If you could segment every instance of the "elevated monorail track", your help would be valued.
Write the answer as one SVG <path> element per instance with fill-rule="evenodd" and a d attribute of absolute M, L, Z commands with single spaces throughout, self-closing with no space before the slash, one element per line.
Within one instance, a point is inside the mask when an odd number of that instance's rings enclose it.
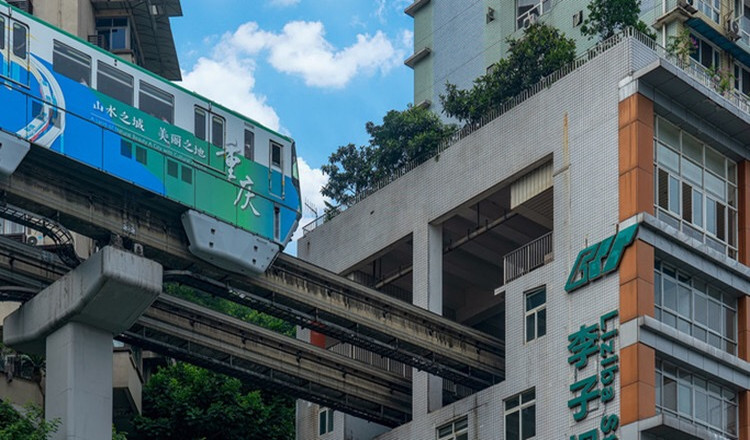
<path fill-rule="evenodd" d="M 113 233 L 144 246 L 144 255 L 163 264 L 171 279 L 258 309 L 327 335 L 476 389 L 480 389 L 504 379 L 504 346 L 503 341 L 360 285 L 309 263 L 282 254 L 265 274 L 255 277 L 237 275 L 206 263 L 189 253 L 187 240 L 179 222 L 180 206 L 166 199 L 153 195 L 36 146 L 32 150 L 15 173 L 0 185 L 6 202 L 48 217 L 82 234 L 105 242 Z"/>

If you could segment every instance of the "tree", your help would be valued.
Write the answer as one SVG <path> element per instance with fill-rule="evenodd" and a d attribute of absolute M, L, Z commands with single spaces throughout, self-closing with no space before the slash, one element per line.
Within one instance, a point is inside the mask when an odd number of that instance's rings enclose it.
<path fill-rule="evenodd" d="M 328 163 L 320 167 L 329 178 L 328 183 L 322 188 L 321 193 L 341 205 L 347 206 L 352 204 L 357 194 L 367 189 L 380 180 L 388 177 L 396 170 L 410 163 L 423 161 L 433 156 L 442 142 L 454 132 L 455 126 L 443 124 L 438 116 L 424 108 L 410 106 L 404 111 L 391 110 L 384 116 L 382 124 L 377 125 L 369 121 L 364 128 L 370 136 L 369 145 L 356 147 L 353 143 L 341 147 L 329 157 Z M 325 212 L 337 209 L 328 204 Z"/>
<path fill-rule="evenodd" d="M 18 412 L 8 401 L 0 401 L 0 440 L 14 440 L 18 439 L 33 440 L 47 440 L 57 431 L 60 421 L 56 420 L 49 422 L 45 420 L 43 410 L 38 406 L 31 404 L 26 405 L 23 412 Z"/>
<path fill-rule="evenodd" d="M 519 39 L 508 38 L 509 49 L 507 58 L 499 60 L 490 72 L 477 78 L 470 90 L 459 90 L 454 84 L 446 83 L 446 94 L 440 96 L 444 113 L 463 122 L 477 122 L 490 111 L 499 107 L 507 101 L 575 59 L 576 48 L 574 40 L 566 38 L 564 34 L 554 27 L 541 23 L 536 23 L 525 29 L 523 37 Z"/>
<path fill-rule="evenodd" d="M 588 7 L 589 13 L 581 28 L 582 34 L 588 35 L 590 39 L 598 35 L 600 40 L 604 40 L 610 37 L 628 27 L 632 27 L 654 39 L 656 36 L 643 21 L 639 20 L 640 8 L 640 0 L 592 0 Z"/>
<path fill-rule="evenodd" d="M 178 363 L 172 366 L 159 369 L 143 388 L 143 415 L 135 418 L 134 423 L 139 439 L 170 439 L 235 440 L 256 438 L 274 440 L 294 439 L 294 407 L 292 398 L 264 394 L 259 391 L 248 391 L 239 380 L 184 363 Z"/>

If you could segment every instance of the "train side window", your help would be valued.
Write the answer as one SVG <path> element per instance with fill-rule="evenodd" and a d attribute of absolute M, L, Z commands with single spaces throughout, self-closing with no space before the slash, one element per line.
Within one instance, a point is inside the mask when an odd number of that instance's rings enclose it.
<path fill-rule="evenodd" d="M 203 109 L 196 106 L 194 113 L 194 133 L 197 138 L 203 140 L 207 140 L 207 112 Z"/>
<path fill-rule="evenodd" d="M 133 77 L 111 66 L 100 61 L 97 66 L 97 90 L 111 97 L 131 106 L 133 105 L 134 87 L 134 82 Z"/>
<path fill-rule="evenodd" d="M 173 123 L 174 105 L 174 99 L 173 95 L 163 91 L 148 83 L 140 81 L 139 104 L 139 109 L 153 116 L 171 124 Z"/>
<path fill-rule="evenodd" d="M 5 21 L 4 17 L 0 16 L 0 50 L 4 50 L 5 48 Z"/>
<path fill-rule="evenodd" d="M 147 163 L 147 151 L 144 147 L 138 146 L 136 146 L 136 151 L 135 158 L 136 156 L 136 161 L 144 165 L 148 164 Z"/>
<path fill-rule="evenodd" d="M 121 155 L 127 158 L 132 158 L 132 147 L 130 143 L 123 140 L 121 140 Z"/>
<path fill-rule="evenodd" d="M 254 132 L 246 128 L 244 131 L 244 156 L 248 159 L 254 161 Z"/>
<path fill-rule="evenodd" d="M 87 85 L 91 85 L 91 57 L 54 39 L 53 56 L 53 69 L 57 72 L 77 82 Z"/>
<path fill-rule="evenodd" d="M 224 146 L 224 142 L 225 136 L 224 130 L 225 122 L 223 118 L 215 115 L 212 116 L 211 133 L 211 139 L 213 144 L 221 148 L 225 147 Z"/>
<path fill-rule="evenodd" d="M 271 152 L 271 163 L 273 167 L 282 168 L 282 145 L 273 141 L 270 142 Z"/>
<path fill-rule="evenodd" d="M 182 166 L 182 178 L 183 182 L 190 184 L 192 184 L 193 178 L 192 173 L 192 169 L 186 166 Z"/>
<path fill-rule="evenodd" d="M 19 23 L 13 23 L 13 54 L 22 59 L 25 59 L 27 55 L 27 28 L 23 25 Z"/>
<path fill-rule="evenodd" d="M 177 178 L 178 176 L 178 166 L 177 162 L 167 159 L 167 174 L 172 177 Z"/>

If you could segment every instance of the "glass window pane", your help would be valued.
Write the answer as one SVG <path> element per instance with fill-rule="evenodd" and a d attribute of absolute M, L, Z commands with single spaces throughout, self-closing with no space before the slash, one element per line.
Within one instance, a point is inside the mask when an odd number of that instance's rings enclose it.
<path fill-rule="evenodd" d="M 533 309 L 545 303 L 546 299 L 546 290 L 541 290 L 536 292 L 530 293 L 526 295 L 526 310 L 528 311 Z"/>
<path fill-rule="evenodd" d="M 18 57 L 22 59 L 26 59 L 27 49 L 27 31 L 26 27 L 18 23 L 13 23 L 13 54 Z"/>
<path fill-rule="evenodd" d="M 710 170 L 717 175 L 722 178 L 726 179 L 725 161 L 724 156 L 711 148 L 705 148 L 705 162 L 706 168 Z"/>
<path fill-rule="evenodd" d="M 244 129 L 244 156 L 250 160 L 254 160 L 254 132 L 250 130 Z"/>
<path fill-rule="evenodd" d="M 0 50 L 6 49 L 5 48 L 5 19 L 2 17 L 0 17 Z"/>
<path fill-rule="evenodd" d="M 692 223 L 700 227 L 704 226 L 703 225 L 703 194 L 696 190 L 692 190 Z"/>
<path fill-rule="evenodd" d="M 535 337 L 535 314 L 531 314 L 531 315 L 526 316 L 526 340 L 527 342 L 533 340 Z"/>
<path fill-rule="evenodd" d="M 203 140 L 207 139 L 206 131 L 206 127 L 207 123 L 206 116 L 207 116 L 205 111 L 199 108 L 195 108 L 194 125 L 194 133 L 197 138 Z"/>
<path fill-rule="evenodd" d="M 678 300 L 677 309 L 679 314 L 684 317 L 691 318 L 691 289 L 684 285 L 678 285 Z"/>
<path fill-rule="evenodd" d="M 663 396 L 663 400 L 662 405 L 666 408 L 675 411 L 677 410 L 677 384 L 673 379 L 668 377 L 664 377 L 663 389 L 662 392 Z"/>
<path fill-rule="evenodd" d="M 691 159 L 697 163 L 703 163 L 703 144 L 698 140 L 694 137 L 688 134 L 683 132 L 682 139 L 682 150 L 683 154 Z M 685 162 L 683 162 L 683 167 L 685 166 Z M 696 183 L 700 183 L 699 179 Z"/>
<path fill-rule="evenodd" d="M 281 160 L 282 162 L 281 155 L 282 147 L 281 145 L 274 142 L 271 142 L 271 161 L 272 165 L 280 168 L 281 166 Z"/>
<path fill-rule="evenodd" d="M 730 339 L 734 340 L 736 335 L 735 326 L 735 312 L 729 308 L 725 308 L 725 318 L 724 316 L 725 328 L 724 335 Z"/>
<path fill-rule="evenodd" d="M 525 440 L 535 436 L 535 405 L 522 409 L 522 439 Z"/>
<path fill-rule="evenodd" d="M 545 336 L 546 332 L 546 308 L 542 309 L 537 312 L 537 337 Z"/>
<path fill-rule="evenodd" d="M 703 171 L 700 167 L 689 160 L 682 160 L 682 175 L 688 180 L 692 183 L 697 186 L 702 186 L 702 175 Z"/>
<path fill-rule="evenodd" d="M 680 383 L 678 389 L 678 411 L 683 414 L 688 416 L 692 416 L 692 395 L 690 387 L 684 384 Z"/>
<path fill-rule="evenodd" d="M 516 407 L 519 405 L 519 397 L 521 396 L 513 396 L 515 397 L 506 400 L 505 403 L 505 409 L 506 411 Z"/>
<path fill-rule="evenodd" d="M 714 301 L 708 301 L 708 325 L 710 329 L 715 331 L 720 332 L 722 328 L 722 315 L 721 317 L 722 311 L 720 305 Z"/>
<path fill-rule="evenodd" d="M 97 72 L 97 90 L 128 105 L 133 105 L 134 89 L 133 77 L 109 65 L 99 62 Z"/>
<path fill-rule="evenodd" d="M 73 48 L 55 40 L 53 50 L 53 70 L 65 76 L 74 81 L 87 85 L 91 85 L 91 57 Z"/>
<path fill-rule="evenodd" d="M 679 173 L 679 157 L 678 153 L 670 148 L 668 148 L 659 142 L 657 150 L 657 162 L 661 165 L 670 170 L 676 173 Z"/>
<path fill-rule="evenodd" d="M 676 149 L 679 149 L 680 143 L 679 141 L 680 137 L 680 133 L 678 128 L 665 120 L 666 119 L 658 118 L 658 137 L 660 141 L 664 142 L 669 145 Z"/>
<path fill-rule="evenodd" d="M 212 143 L 213 144 L 221 148 L 225 147 L 224 146 L 224 119 L 217 116 L 212 116 L 212 127 L 211 129 Z"/>
<path fill-rule="evenodd" d="M 726 201 L 726 185 L 725 181 L 721 179 L 710 173 L 706 173 L 704 177 L 705 177 L 705 188 L 714 195 L 718 197 L 722 201 Z"/>
<path fill-rule="evenodd" d="M 523 393 L 521 403 L 526 403 L 530 402 L 535 399 L 535 389 L 531 389 Z"/>
<path fill-rule="evenodd" d="M 519 419 L 519 413 L 520 412 L 516 411 L 505 416 L 505 440 L 520 440 Z"/>
<path fill-rule="evenodd" d="M 680 188 L 679 181 L 671 175 L 669 177 L 669 192 L 668 209 L 673 212 L 679 214 L 680 212 L 679 202 L 680 192 Z"/>
<path fill-rule="evenodd" d="M 139 105 L 139 109 L 165 122 L 172 124 L 173 122 L 174 97 L 170 94 L 161 90 L 156 87 L 145 82 L 140 81 Z"/>
<path fill-rule="evenodd" d="M 675 282 L 670 279 L 665 278 L 663 282 L 663 305 L 668 308 L 672 310 L 677 310 L 676 302 L 677 304 L 677 286 Z"/>
<path fill-rule="evenodd" d="M 708 415 L 709 413 L 708 423 L 713 426 L 718 428 L 722 428 L 721 418 L 722 420 L 722 404 L 721 400 L 709 394 L 708 399 Z"/>
<path fill-rule="evenodd" d="M 696 390 L 695 395 L 695 418 L 701 421 L 708 422 L 708 396 L 703 392 Z"/>

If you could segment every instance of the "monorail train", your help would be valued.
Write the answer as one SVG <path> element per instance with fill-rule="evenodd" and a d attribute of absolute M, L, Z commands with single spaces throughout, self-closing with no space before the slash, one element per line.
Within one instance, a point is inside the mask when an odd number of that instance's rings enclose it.
<path fill-rule="evenodd" d="M 186 208 L 182 218 L 193 254 L 236 272 L 263 272 L 289 241 L 301 218 L 301 201 L 295 145 L 292 139 L 275 132 L 248 118 L 187 90 L 0 1 L 0 134 L 48 149 L 179 203 Z"/>

